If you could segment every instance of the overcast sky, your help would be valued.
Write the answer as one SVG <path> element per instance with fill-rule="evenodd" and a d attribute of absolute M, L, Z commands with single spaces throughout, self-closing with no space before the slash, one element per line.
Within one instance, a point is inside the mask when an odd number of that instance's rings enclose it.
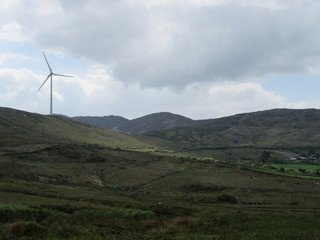
<path fill-rule="evenodd" d="M 0 0 L 0 106 L 47 114 L 49 113 L 50 82 L 48 81 L 38 93 L 37 90 L 50 72 L 41 52 L 46 53 L 53 72 L 76 76 L 72 78 L 55 77 L 53 82 L 54 96 L 54 113 L 72 116 L 87 115 L 120 115 L 131 119 L 151 113 L 164 111 L 176 113 L 195 119 L 215 118 L 240 113 L 276 108 L 320 108 L 320 0 L 99 0 Z"/>

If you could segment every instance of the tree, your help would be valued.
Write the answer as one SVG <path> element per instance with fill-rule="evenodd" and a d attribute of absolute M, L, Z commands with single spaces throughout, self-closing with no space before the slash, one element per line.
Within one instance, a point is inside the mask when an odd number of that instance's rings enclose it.
<path fill-rule="evenodd" d="M 271 152 L 265 151 L 264 150 L 260 157 L 260 161 L 264 163 L 269 161 L 271 157 Z"/>

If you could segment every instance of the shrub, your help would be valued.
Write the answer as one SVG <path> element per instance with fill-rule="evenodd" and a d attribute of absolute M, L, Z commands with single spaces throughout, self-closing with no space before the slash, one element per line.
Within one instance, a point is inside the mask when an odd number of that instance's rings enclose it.
<path fill-rule="evenodd" d="M 220 191 L 226 189 L 226 187 L 222 187 L 213 185 L 208 185 L 196 184 L 192 184 L 188 186 L 183 187 L 187 190 L 195 192 L 215 192 Z"/>
<path fill-rule="evenodd" d="M 160 216 L 187 216 L 191 214 L 192 214 L 193 210 L 189 208 L 187 208 L 180 206 L 169 206 L 161 205 L 157 205 L 152 207 L 152 211 L 155 215 Z"/>
<path fill-rule="evenodd" d="M 306 174 L 307 173 L 306 169 L 302 168 L 299 168 L 298 171 L 302 174 Z"/>
<path fill-rule="evenodd" d="M 315 170 L 313 174 L 317 176 L 320 176 L 320 169 L 316 169 L 318 170 Z"/>
<path fill-rule="evenodd" d="M 14 221 L 16 219 L 25 220 L 27 220 L 31 219 L 32 212 L 30 208 L 20 205 L 2 204 L 0 204 L 0 223 L 5 223 L 10 221 Z"/>
<path fill-rule="evenodd" d="M 148 216 L 152 216 L 155 214 L 151 211 L 136 209 L 116 208 L 111 208 L 113 209 L 87 209 L 76 211 L 74 214 L 75 216 L 88 217 L 94 218 L 99 217 L 103 218 L 106 217 L 127 217 Z"/>
<path fill-rule="evenodd" d="M 2 234 L 6 237 L 9 237 L 11 235 L 16 235 L 20 236 L 24 234 L 25 232 L 26 227 L 26 223 L 24 222 L 22 222 L 18 221 L 20 222 L 15 222 L 5 225 L 2 230 Z"/>
<path fill-rule="evenodd" d="M 234 196 L 226 194 L 221 195 L 217 196 L 217 202 L 224 202 L 232 204 L 237 204 L 238 202 L 238 201 Z"/>
<path fill-rule="evenodd" d="M 4 237 L 8 238 L 14 236 L 32 236 L 40 234 L 44 232 L 44 229 L 38 224 L 34 222 L 17 221 L 15 222 L 6 224 L 3 228 L 1 232 Z"/>

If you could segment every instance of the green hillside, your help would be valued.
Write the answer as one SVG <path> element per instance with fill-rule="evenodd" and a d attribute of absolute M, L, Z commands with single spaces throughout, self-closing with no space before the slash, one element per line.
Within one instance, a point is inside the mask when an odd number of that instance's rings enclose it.
<path fill-rule="evenodd" d="M 77 121 L 88 124 L 94 126 L 103 128 L 107 129 L 111 129 L 110 130 L 123 123 L 129 121 L 128 119 L 119 116 L 115 116 L 111 115 L 112 116 L 105 116 L 101 117 L 97 116 L 83 116 L 71 117 L 71 119 Z"/>
<path fill-rule="evenodd" d="M 0 239 L 155 239 L 211 239 L 212 235 L 219 239 L 274 239 L 278 237 L 282 239 L 315 239 L 319 234 L 320 214 L 319 179 L 305 179 L 260 173 L 242 167 L 188 158 L 165 157 L 148 153 L 127 151 L 95 145 L 59 144 L 32 151 L 23 151 L 17 149 L 5 152 L 0 155 Z"/>
<path fill-rule="evenodd" d="M 183 239 L 235 239 L 239 240 L 256 239 L 268 240 L 279 239 L 297 240 L 304 239 L 316 239 L 320 234 L 320 201 L 319 190 L 320 178 L 317 174 L 318 166 L 307 166 L 306 171 L 315 171 L 312 177 L 301 171 L 302 165 L 295 165 L 294 175 L 288 165 L 273 165 L 268 168 L 243 164 L 226 164 L 219 159 L 205 158 L 194 158 L 171 151 L 169 147 L 178 148 L 178 142 L 161 141 L 162 146 L 167 147 L 168 151 L 160 151 L 144 142 L 158 144 L 157 140 L 142 136 L 139 141 L 133 137 L 96 128 L 60 117 L 39 115 L 2 107 L 0 117 L 1 142 L 0 149 L 0 240 L 70 239 L 92 240 L 113 239 L 127 240 L 136 239 L 170 239 L 174 240 Z"/>
<path fill-rule="evenodd" d="M 124 122 L 113 128 L 114 130 L 125 133 L 132 134 L 142 134 L 147 132 L 152 131 L 167 129 L 176 127 L 187 126 L 193 123 L 193 120 L 183 116 L 166 112 L 162 112 L 156 113 L 151 114 L 138 118 L 128 121 Z"/>
<path fill-rule="evenodd" d="M 128 134 L 142 134 L 147 132 L 177 127 L 190 125 L 194 123 L 193 120 L 183 116 L 167 112 L 160 112 L 151 114 L 131 120 L 129 120 L 119 116 L 90 117 L 72 117 L 71 119 L 88 124 L 94 126 L 105 128 L 111 130 Z"/>
<path fill-rule="evenodd" d="M 275 109 L 266 111 L 242 114 L 216 119 L 199 121 L 193 126 L 183 127 L 147 133 L 145 135 L 155 137 L 175 142 L 188 143 L 205 147 L 236 146 L 240 147 L 249 146 L 275 148 L 302 147 L 320 147 L 320 110 L 312 109 L 297 110 L 283 109 Z"/>
<path fill-rule="evenodd" d="M 100 128 L 94 127 L 59 116 L 48 116 L 7 108 L 0 108 L 0 129 L 1 133 L 0 138 L 0 146 L 28 144 L 54 143 L 69 142 L 99 144 L 111 147 L 117 146 L 140 147 L 147 146 L 147 144 L 140 141 L 131 136 L 126 135 Z"/>

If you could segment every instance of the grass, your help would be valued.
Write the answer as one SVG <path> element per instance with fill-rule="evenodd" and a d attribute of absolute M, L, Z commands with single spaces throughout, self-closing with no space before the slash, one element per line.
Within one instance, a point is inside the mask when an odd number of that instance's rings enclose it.
<path fill-rule="evenodd" d="M 226 149 L 206 150 L 201 151 L 201 160 L 196 159 L 197 153 L 189 156 L 165 149 L 169 142 L 162 141 L 160 147 L 150 147 L 146 137 L 135 138 L 89 127 L 58 118 L 17 112 L 15 128 L 10 130 L 9 120 L 13 121 L 14 115 L 6 115 L 1 119 L 0 160 L 0 240 L 19 239 L 23 240 L 40 239 L 54 240 L 61 239 L 174 239 L 315 239 L 319 236 L 320 214 L 319 178 L 297 178 L 275 169 L 252 168 L 252 170 L 236 164 L 231 165 L 215 160 L 224 160 Z M 248 154 L 248 148 L 234 148 L 228 150 L 231 156 L 253 158 L 261 153 L 262 149 L 256 149 Z M 288 168 L 278 165 L 273 168 Z M 257 171 L 265 171 L 271 175 Z M 152 143 L 158 142 L 153 138 Z"/>
<path fill-rule="evenodd" d="M 291 169 L 295 171 L 299 172 L 299 169 L 305 169 L 306 171 L 311 173 L 316 171 L 320 169 L 320 165 L 304 164 L 273 164 L 271 165 L 277 168 L 284 168 L 285 170 L 289 170 Z"/>
<path fill-rule="evenodd" d="M 0 223 L 1 228 L 0 235 L 3 239 L 37 239 L 41 238 L 50 239 L 213 239 L 256 239 L 316 239 L 320 232 L 318 228 L 320 221 L 315 214 L 303 215 L 277 214 L 278 215 L 266 214 L 250 214 L 240 211 L 233 212 L 222 214 L 218 212 L 201 212 L 196 214 L 188 213 L 179 216 L 173 215 L 169 215 L 165 212 L 159 212 L 155 213 L 149 210 L 135 210 L 118 208 L 106 209 L 79 209 L 75 208 L 67 213 L 63 213 L 61 207 L 51 210 L 32 208 L 17 206 L 5 206 L 5 208 L 12 217 L 11 221 L 6 223 Z M 21 211 L 27 211 L 23 216 L 15 214 Z M 0 209 L 4 209 L 2 205 Z"/>
<path fill-rule="evenodd" d="M 289 172 L 282 172 L 277 169 L 269 169 L 253 167 L 249 167 L 247 168 L 253 171 L 264 173 L 277 175 L 282 176 L 292 177 L 296 178 L 313 179 L 319 179 L 319 177 L 317 176 L 312 176 L 299 174 L 298 172 L 291 173 Z"/>
<path fill-rule="evenodd" d="M 248 169 L 259 172 L 271 174 L 284 176 L 301 178 L 310 179 L 320 179 L 319 171 L 320 167 L 319 165 L 305 164 L 269 164 L 271 165 L 266 165 L 259 167 L 251 166 L 247 166 Z"/>
<path fill-rule="evenodd" d="M 0 112 L 1 116 L 0 121 L 0 129 L 1 133 L 0 142 L 0 148 L 14 146 L 20 146 L 24 144 L 34 146 L 34 144 L 41 144 L 46 143 L 57 144 L 70 142 L 88 144 L 96 144 L 111 147 L 124 146 L 134 148 L 149 148 L 149 144 L 132 136 L 126 135 L 76 122 L 66 118 L 55 116 L 48 116 L 30 113 L 13 109 L 4 108 L 0 108 Z"/>

